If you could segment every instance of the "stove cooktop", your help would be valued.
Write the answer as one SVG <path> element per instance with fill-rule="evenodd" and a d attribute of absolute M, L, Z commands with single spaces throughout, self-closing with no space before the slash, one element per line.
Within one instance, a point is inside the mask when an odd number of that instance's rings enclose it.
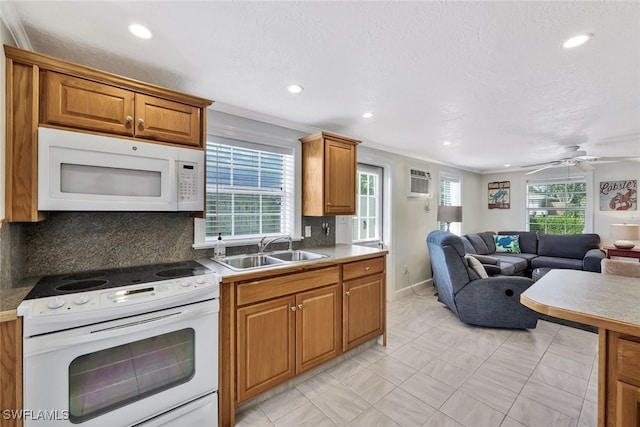
<path fill-rule="evenodd" d="M 183 277 L 194 276 L 213 273 L 214 272 L 196 261 L 184 261 L 170 263 L 146 265 L 131 267 L 89 271 L 48 276 L 42 277 L 27 295 L 24 300 L 77 293 L 101 289 L 155 282 Z"/>

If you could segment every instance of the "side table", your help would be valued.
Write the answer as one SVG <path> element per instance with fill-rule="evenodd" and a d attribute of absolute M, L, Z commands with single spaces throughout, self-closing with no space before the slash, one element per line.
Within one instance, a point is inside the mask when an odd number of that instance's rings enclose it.
<path fill-rule="evenodd" d="M 603 248 L 606 252 L 607 258 L 616 257 L 621 257 L 634 258 L 640 260 L 640 248 L 636 247 L 629 249 L 621 249 L 614 246 L 604 246 Z"/>

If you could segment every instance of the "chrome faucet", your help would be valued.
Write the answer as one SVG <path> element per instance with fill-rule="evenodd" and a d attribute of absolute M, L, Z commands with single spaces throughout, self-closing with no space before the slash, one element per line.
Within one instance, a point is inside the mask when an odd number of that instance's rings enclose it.
<path fill-rule="evenodd" d="M 263 253 L 267 246 L 279 240 L 287 240 L 288 242 L 288 250 L 292 251 L 292 240 L 291 236 L 278 236 L 269 240 L 268 241 L 266 236 L 263 236 L 258 244 L 258 253 Z"/>

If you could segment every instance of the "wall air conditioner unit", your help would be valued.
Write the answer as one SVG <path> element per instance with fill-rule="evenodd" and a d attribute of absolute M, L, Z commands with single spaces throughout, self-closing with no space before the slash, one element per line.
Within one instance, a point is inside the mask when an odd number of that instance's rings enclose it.
<path fill-rule="evenodd" d="M 411 168 L 408 175 L 408 189 L 407 198 L 430 198 L 429 188 L 431 177 L 429 172 L 422 170 Z"/>

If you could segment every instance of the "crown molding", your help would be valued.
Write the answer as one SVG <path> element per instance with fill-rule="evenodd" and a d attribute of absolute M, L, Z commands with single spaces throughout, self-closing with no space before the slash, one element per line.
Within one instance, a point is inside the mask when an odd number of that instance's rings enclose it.
<path fill-rule="evenodd" d="M 8 30 L 16 44 L 16 47 L 30 51 L 33 51 L 33 48 L 25 30 L 18 16 L 12 3 L 4 1 L 0 1 L 0 18 Z"/>

